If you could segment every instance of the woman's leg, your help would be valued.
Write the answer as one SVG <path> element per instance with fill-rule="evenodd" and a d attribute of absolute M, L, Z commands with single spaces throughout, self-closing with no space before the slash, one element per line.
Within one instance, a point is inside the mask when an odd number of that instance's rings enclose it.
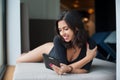
<path fill-rule="evenodd" d="M 53 47 L 53 45 L 54 47 L 53 42 L 50 42 L 46 43 L 32 50 L 27 53 L 25 53 L 22 55 L 17 59 L 17 63 L 22 62 L 32 62 L 43 61 L 43 57 L 42 54 L 44 53 L 49 54 L 49 53 Z"/>

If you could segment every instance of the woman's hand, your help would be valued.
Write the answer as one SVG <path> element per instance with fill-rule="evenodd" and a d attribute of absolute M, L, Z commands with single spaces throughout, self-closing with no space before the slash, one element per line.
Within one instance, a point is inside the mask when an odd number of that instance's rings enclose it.
<path fill-rule="evenodd" d="M 97 49 L 97 45 L 95 48 L 91 49 L 89 48 L 89 44 L 87 42 L 87 48 L 86 57 L 88 57 L 92 60 L 95 56 L 96 58 Z"/>
<path fill-rule="evenodd" d="M 79 69 L 81 68 L 72 69 L 74 68 L 70 66 L 62 63 L 60 65 L 62 66 L 59 67 L 54 65 L 54 64 L 51 66 L 54 71 L 59 75 L 62 75 L 67 73 L 71 73 L 71 72 L 76 74 L 87 73 L 88 71 L 84 69 Z"/>
<path fill-rule="evenodd" d="M 61 75 L 71 71 L 71 67 L 65 64 L 61 63 L 60 62 L 60 67 L 57 66 L 53 64 L 51 67 L 52 67 L 52 68 L 57 74 Z"/>

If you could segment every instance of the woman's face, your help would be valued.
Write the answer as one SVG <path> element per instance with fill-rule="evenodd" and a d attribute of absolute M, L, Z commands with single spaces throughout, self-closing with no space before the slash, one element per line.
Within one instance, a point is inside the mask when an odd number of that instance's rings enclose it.
<path fill-rule="evenodd" d="M 64 20 L 62 20 L 58 22 L 58 28 L 60 36 L 66 41 L 64 42 L 69 42 L 73 40 L 74 36 L 74 32 L 70 29 Z"/>

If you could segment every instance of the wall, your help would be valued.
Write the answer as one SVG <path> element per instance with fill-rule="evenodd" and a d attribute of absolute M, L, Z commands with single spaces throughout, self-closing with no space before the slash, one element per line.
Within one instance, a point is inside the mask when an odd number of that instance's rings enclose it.
<path fill-rule="evenodd" d="M 8 65 L 15 65 L 16 64 L 16 60 L 19 55 L 20 55 L 21 51 L 21 37 L 19 36 L 21 36 L 20 32 L 21 34 L 20 29 L 20 0 L 7 0 L 7 11 L 6 16 L 7 14 L 7 20 L 6 18 L 7 22 L 7 32 L 6 30 L 7 34 L 7 59 Z"/>
<path fill-rule="evenodd" d="M 30 19 L 30 48 L 31 50 L 47 42 L 49 42 L 53 41 L 55 28 L 55 20 L 50 20 L 46 19 L 42 20 L 44 19 Z"/>
<path fill-rule="evenodd" d="M 46 43 L 44 42 L 52 41 L 54 36 L 54 33 L 55 21 L 57 18 L 59 14 L 60 10 L 60 0 L 21 0 L 21 3 L 25 3 L 23 4 L 26 5 L 28 9 L 29 21 L 29 33 L 30 37 L 29 35 L 30 39 L 30 50 L 31 50 L 42 44 Z M 24 38 L 24 41 L 21 42 L 26 42 Z M 23 22 L 25 22 L 24 20 Z M 23 31 L 22 32 L 23 34 Z M 24 50 L 23 51 L 24 53 Z"/>
<path fill-rule="evenodd" d="M 6 18 L 7 22 L 7 32 L 6 30 L 7 34 L 7 59 L 8 65 L 15 65 L 16 63 L 16 59 L 20 56 L 21 52 L 21 29 L 20 25 L 21 27 L 20 22 L 21 24 L 20 19 L 20 0 L 7 0 L 7 20 Z M 34 9 L 33 10 L 37 11 L 39 13 L 30 13 L 30 18 L 34 18 L 49 19 L 56 19 L 56 18 L 59 13 L 59 8 L 55 6 L 59 6 L 59 0 L 53 0 L 51 3 L 51 0 L 35 0 L 36 1 L 36 3 L 33 2 L 34 0 L 29 0 L 32 3 L 26 4 L 29 5 L 33 5 L 30 7 Z M 35 11 L 31 11 L 31 9 L 28 11 L 33 12 Z M 37 2 L 39 1 L 40 1 L 42 2 Z M 41 5 L 41 7 L 38 6 Z M 27 1 L 27 0 L 23 0 L 26 1 Z M 34 5 L 35 7 L 32 6 Z M 47 2 L 49 3 L 46 3 Z"/>
<path fill-rule="evenodd" d="M 117 65 L 116 68 L 118 68 L 116 69 L 116 73 L 117 75 L 116 75 L 116 78 L 117 80 L 120 80 L 120 77 L 119 74 L 120 74 L 120 60 L 119 60 L 120 59 L 120 35 L 119 34 L 120 34 L 120 5 L 119 4 L 120 4 L 120 0 L 116 0 L 116 26 L 117 26 L 117 29 L 116 30 L 117 30 Z M 118 37 L 119 36 L 119 37 Z"/>
<path fill-rule="evenodd" d="M 28 6 L 28 10 L 30 19 L 56 19 L 59 13 L 60 9 L 59 5 L 60 7 L 60 0 L 22 0 L 20 1 L 24 3 Z"/>
<path fill-rule="evenodd" d="M 3 34 L 2 30 L 3 30 L 2 17 L 2 0 L 0 0 L 0 68 L 3 63 Z"/>
<path fill-rule="evenodd" d="M 21 8 L 20 10 L 21 10 L 20 14 L 21 12 L 21 52 L 23 53 L 24 52 L 28 52 L 30 49 L 30 42 L 29 29 L 29 19 L 28 10 L 28 6 L 26 4 L 22 3 L 20 4 Z"/>

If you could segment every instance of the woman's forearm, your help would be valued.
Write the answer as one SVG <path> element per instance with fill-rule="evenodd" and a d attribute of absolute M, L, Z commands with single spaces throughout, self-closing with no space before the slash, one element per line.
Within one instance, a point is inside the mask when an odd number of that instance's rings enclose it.
<path fill-rule="evenodd" d="M 81 68 L 92 60 L 93 60 L 93 59 L 96 55 L 97 49 L 97 45 L 95 48 L 91 50 L 89 49 L 87 50 L 86 55 L 84 58 L 74 63 L 73 63 L 69 65 L 76 69 L 77 68 L 81 69 L 79 68 Z"/>
<path fill-rule="evenodd" d="M 87 73 L 88 71 L 84 69 L 74 69 L 70 72 L 72 73 L 79 74 L 83 73 Z"/>
<path fill-rule="evenodd" d="M 92 60 L 93 58 L 87 56 L 85 57 L 79 61 L 71 64 L 69 65 L 73 67 L 73 69 L 80 69 L 81 68 Z"/>

